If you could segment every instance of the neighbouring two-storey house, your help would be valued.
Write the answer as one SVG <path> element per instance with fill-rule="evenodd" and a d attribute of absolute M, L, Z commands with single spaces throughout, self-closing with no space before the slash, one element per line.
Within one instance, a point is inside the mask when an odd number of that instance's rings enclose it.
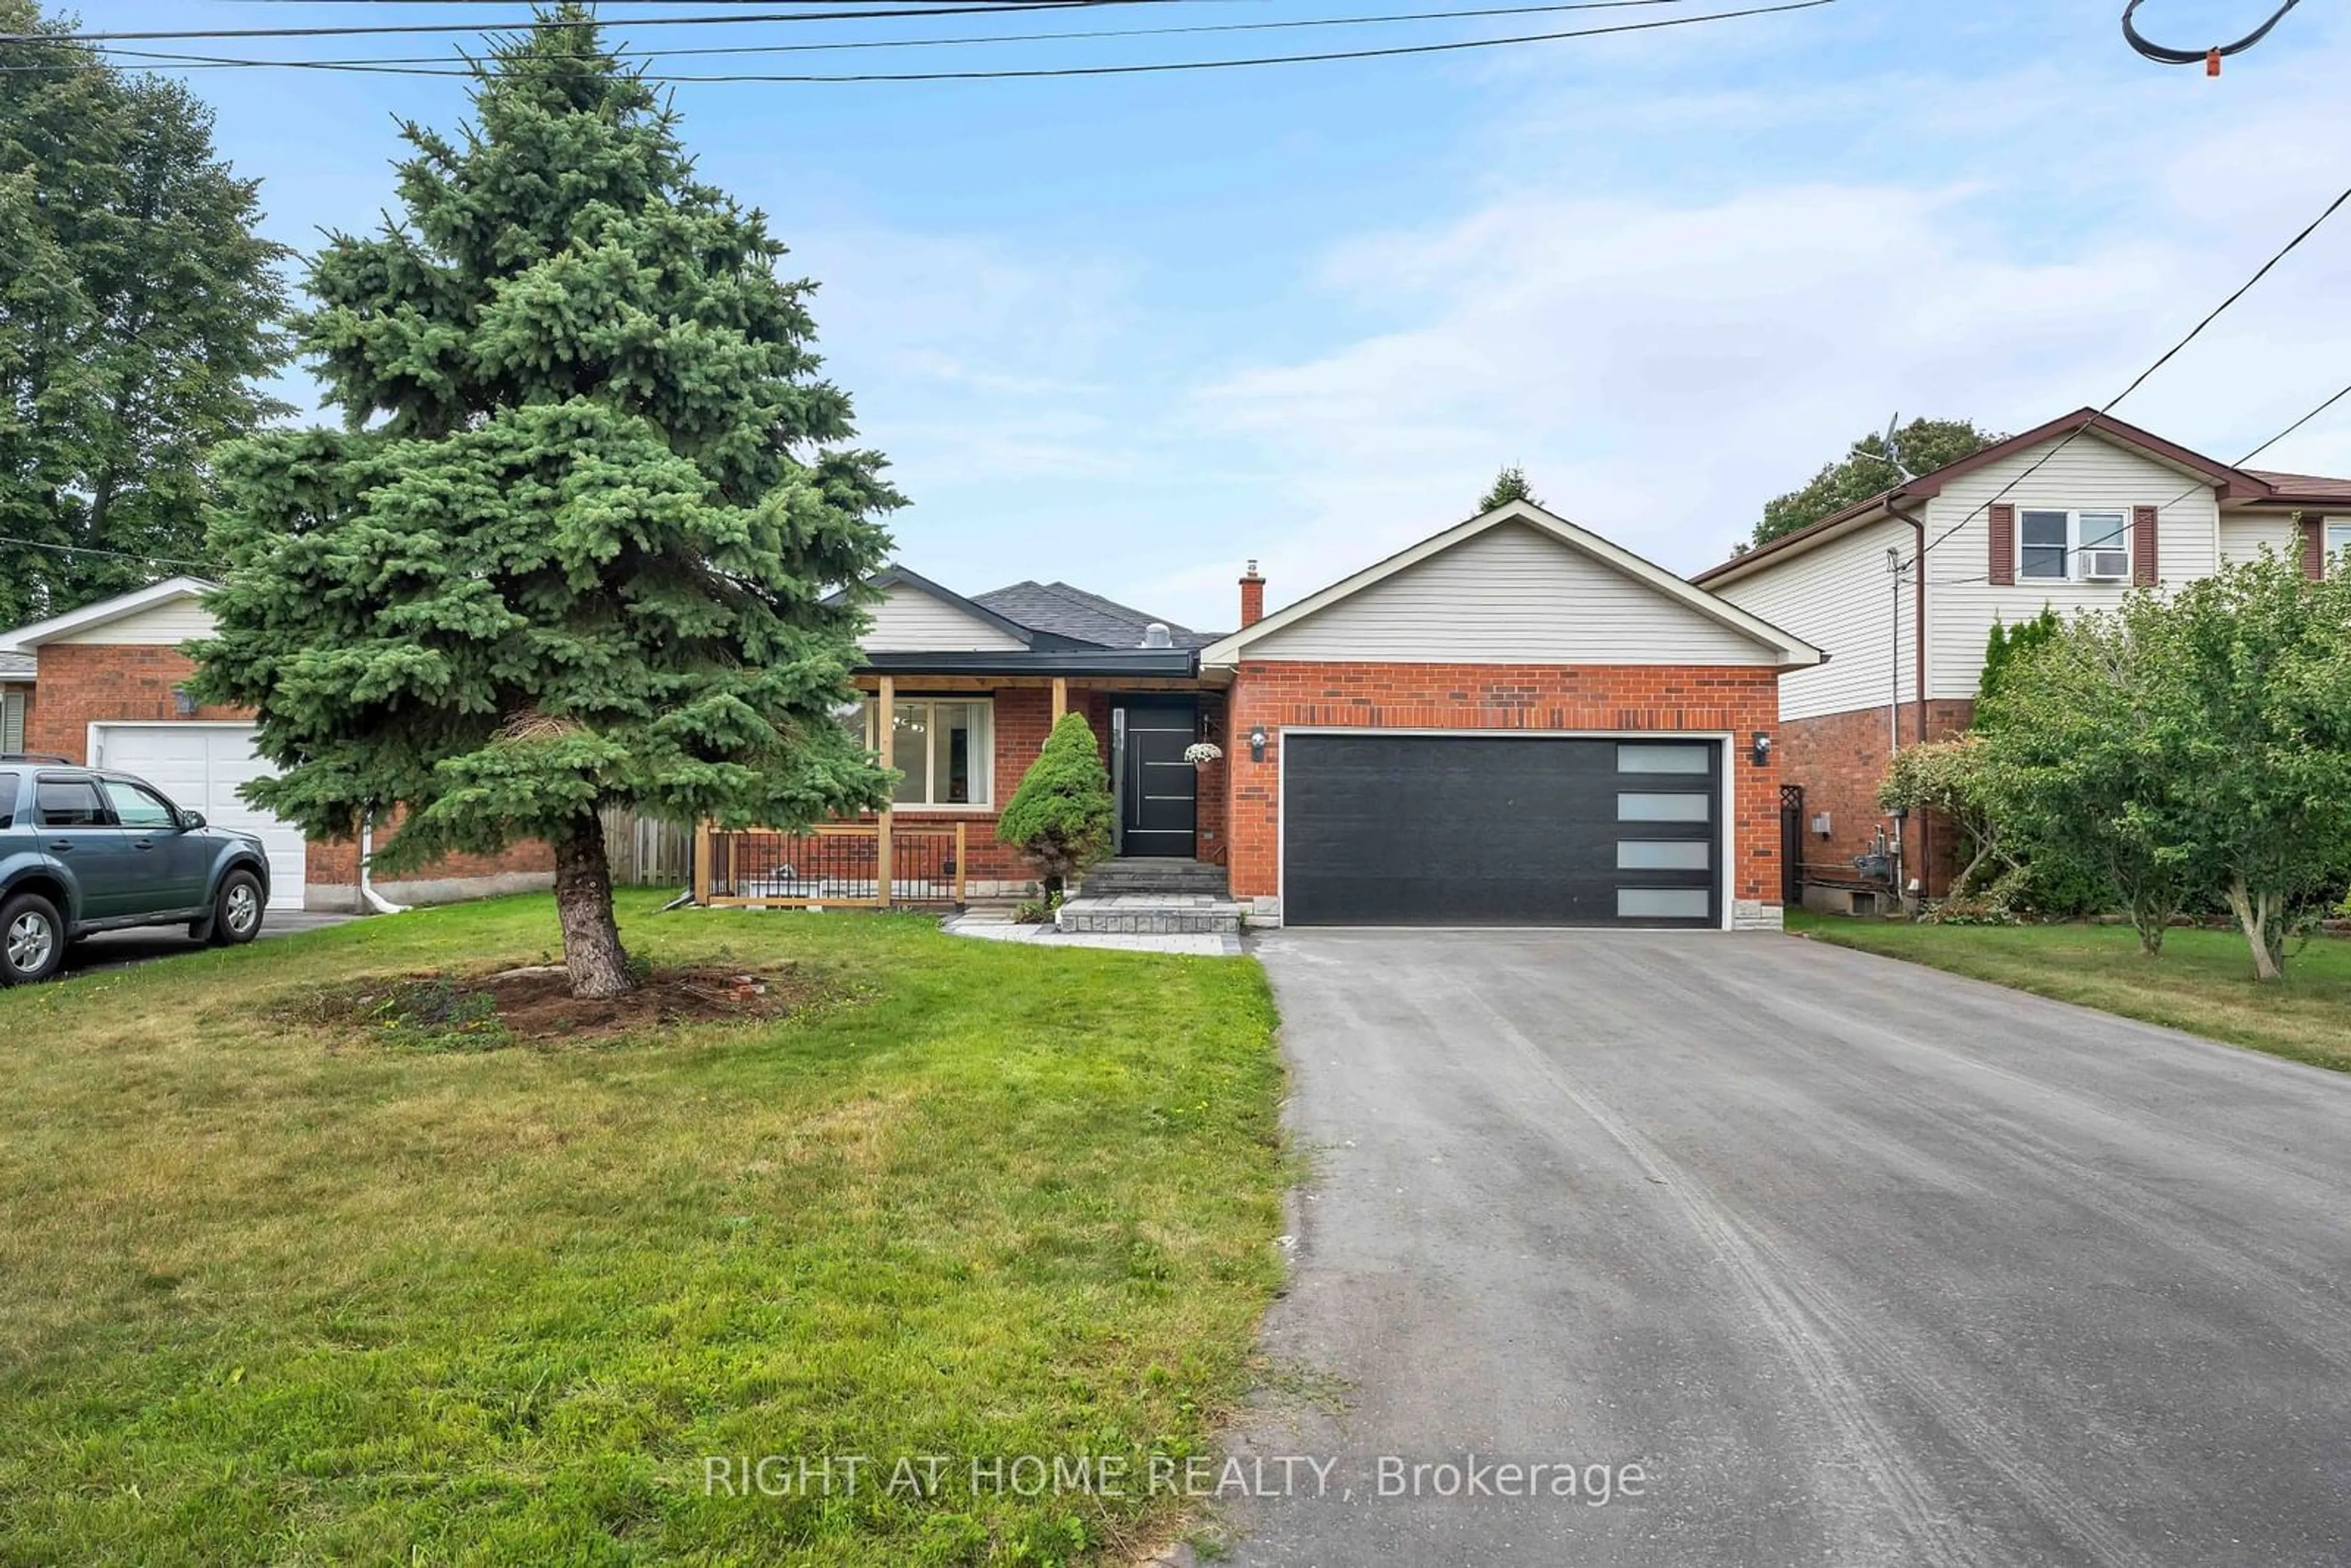
<path fill-rule="evenodd" d="M 1891 883 L 1932 895 L 1942 891 L 1952 868 L 1949 825 L 1928 821 L 1897 823 L 1879 809 L 1876 792 L 1897 746 L 1957 734 L 1970 726 L 1991 627 L 2030 620 L 2049 606 L 2064 614 L 2115 608 L 2133 588 L 2179 586 L 2269 547 L 2316 577 L 2351 539 L 2351 481 L 2231 466 L 2093 410 L 2083 410 L 2027 431 L 1699 573 L 1694 581 L 1827 653 L 1825 664 L 1790 671 L 1780 682 L 1780 741 L 1784 785 L 1782 862 L 1789 877 L 1833 902 L 1876 879 L 1856 870 L 1858 857 L 1884 850 Z"/>

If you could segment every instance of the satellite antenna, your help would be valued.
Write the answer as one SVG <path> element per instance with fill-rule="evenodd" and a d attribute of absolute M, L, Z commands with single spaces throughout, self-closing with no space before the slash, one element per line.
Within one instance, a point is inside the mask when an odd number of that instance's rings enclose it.
<path fill-rule="evenodd" d="M 1909 483 L 1917 477 L 1900 459 L 1896 434 L 1899 425 L 1899 413 L 1897 410 L 1890 418 L 1882 441 L 1882 450 L 1875 453 L 1867 451 L 1858 443 L 1849 450 L 1849 456 L 1885 463 L 1895 469 L 1899 483 Z"/>

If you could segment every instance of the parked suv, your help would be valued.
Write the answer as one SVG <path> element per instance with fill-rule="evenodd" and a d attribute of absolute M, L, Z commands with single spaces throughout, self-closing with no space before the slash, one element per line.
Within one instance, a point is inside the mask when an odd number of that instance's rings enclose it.
<path fill-rule="evenodd" d="M 69 941 L 95 932 L 141 925 L 185 924 L 191 937 L 223 946 L 250 942 L 261 929 L 267 895 L 268 867 L 262 842 L 252 835 L 208 826 L 200 814 L 182 810 L 147 782 L 126 774 L 78 767 L 55 757 L 0 753 L 0 985 L 40 981 L 56 973 Z"/>

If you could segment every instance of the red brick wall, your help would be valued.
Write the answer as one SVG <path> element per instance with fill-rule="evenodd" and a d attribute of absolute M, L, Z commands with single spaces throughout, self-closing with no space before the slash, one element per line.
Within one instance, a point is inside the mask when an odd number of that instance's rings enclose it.
<path fill-rule="evenodd" d="M 37 683 L 26 710 L 26 750 L 58 755 L 87 764 L 89 726 L 94 722 L 175 720 L 172 690 L 193 674 L 193 664 L 172 645 L 58 644 L 42 646 L 37 653 Z M 552 854 L 543 844 L 517 844 L 497 856 L 455 855 L 402 874 L 398 880 L 452 880 L 516 872 L 552 872 Z M 358 845 L 312 841 L 306 852 L 306 877 L 311 887 L 357 884 Z M 251 717 L 247 709 L 203 706 L 192 717 L 197 720 L 231 721 Z"/>
<path fill-rule="evenodd" d="M 27 751 L 61 755 L 78 763 L 87 763 L 89 727 L 92 722 L 172 720 L 180 716 L 173 710 L 173 689 L 193 674 L 193 664 L 173 647 L 118 644 L 51 644 L 38 649 L 37 697 L 27 707 L 26 733 Z M 204 706 L 193 717 L 209 720 L 233 720 L 249 716 L 242 709 Z"/>
<path fill-rule="evenodd" d="M 1882 706 L 1788 721 L 1779 727 L 1783 781 L 1805 787 L 1804 863 L 1808 875 L 1828 882 L 1851 883 L 1857 879 L 1854 858 L 1870 849 L 1879 829 L 1893 830 L 1876 797 L 1890 761 L 1887 709 Z M 1948 821 L 1938 816 L 1926 831 L 1931 841 L 1926 883 L 1928 895 L 1940 894 L 1952 873 L 1957 833 Z M 1928 738 L 1939 740 L 1963 732 L 1972 723 L 1973 700 L 1930 700 L 1927 705 Z M 1919 829 L 1914 822 L 1907 831 L 1905 877 L 1918 874 Z M 1907 703 L 1900 708 L 1902 745 L 1917 739 L 1917 707 Z M 1824 838 L 1811 831 L 1811 820 L 1823 812 L 1831 818 L 1831 834 Z"/>
<path fill-rule="evenodd" d="M 1265 896 L 1278 894 L 1280 736 L 1285 726 L 1483 730 L 1714 732 L 1738 737 L 1728 761 L 1735 773 L 1732 897 L 1779 905 L 1778 793 L 1782 765 L 1751 766 L 1743 742 L 1754 732 L 1779 733 L 1777 674 L 1735 667 L 1352 664 L 1246 662 L 1230 694 L 1228 766 L 1232 773 L 1228 828 L 1232 890 L 1238 896 Z M 1259 723 L 1270 732 L 1264 760 L 1251 760 L 1247 736 Z"/>

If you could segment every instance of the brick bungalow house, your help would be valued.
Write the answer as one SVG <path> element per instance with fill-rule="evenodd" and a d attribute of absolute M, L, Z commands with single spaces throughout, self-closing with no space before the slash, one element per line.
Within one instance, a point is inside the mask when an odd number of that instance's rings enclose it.
<path fill-rule="evenodd" d="M 1061 712 L 1087 715 L 1117 784 L 1117 865 L 1211 877 L 1266 923 L 1562 924 L 1769 928 L 1780 924 L 1778 693 L 1782 674 L 1818 664 L 1816 648 L 1541 507 L 1517 502 L 1461 523 L 1270 615 L 1254 569 L 1241 580 L 1238 631 L 1201 634 L 1063 584 L 1028 582 L 967 598 L 904 569 L 883 572 L 858 675 L 868 741 L 903 773 L 891 816 L 899 831 L 963 845 L 960 873 L 970 895 L 1027 892 L 1031 873 L 994 839 L 995 820 Z M 355 848 L 317 843 L 238 799 L 236 787 L 262 772 L 247 714 L 193 706 L 182 688 L 193 669 L 178 645 L 210 634 L 201 580 L 178 578 L 0 637 L 0 683 L 12 747 L 137 773 L 213 821 L 258 833 L 268 846 L 277 906 L 352 907 L 360 897 Z M 381 889 L 397 902 L 423 902 L 548 884 L 547 852 L 533 844 L 493 860 L 446 861 Z M 1216 746 L 1214 761 L 1186 758 L 1199 741 Z"/>
<path fill-rule="evenodd" d="M 2234 467 L 2088 408 L 2014 436 L 1697 574 L 1696 583 L 1825 650 L 1829 662 L 1790 672 L 1778 689 L 1783 777 L 1802 796 L 1789 804 L 1788 838 L 1811 901 L 1836 907 L 1873 883 L 1940 894 L 1956 870 L 1949 825 L 1929 820 L 1897 824 L 1877 807 L 1876 793 L 1896 746 L 1960 734 L 1970 725 L 1991 628 L 2033 619 L 2047 606 L 2065 614 L 2115 608 L 2132 589 L 2185 583 L 2269 548 L 2319 576 L 2351 541 L 2351 480 Z M 1893 854 L 1886 878 L 1863 876 L 1855 859 L 1882 842 Z"/>
<path fill-rule="evenodd" d="M 1776 729 L 1781 674 L 1816 665 L 1818 650 L 1539 506 L 1520 501 L 1461 523 L 1270 615 L 1255 570 L 1241 579 L 1238 630 L 1207 637 L 1059 584 L 1025 584 L 968 598 L 904 570 L 883 574 L 861 671 L 866 735 L 904 774 L 892 818 L 902 828 L 963 823 L 975 893 L 1023 890 L 1029 873 L 994 841 L 994 821 L 1061 712 L 1086 713 L 1117 787 L 1117 864 L 1217 865 L 1261 924 L 1554 924 L 1770 927 L 1781 919 Z M 1185 758 L 1200 740 L 1221 754 L 1204 765 Z"/>

